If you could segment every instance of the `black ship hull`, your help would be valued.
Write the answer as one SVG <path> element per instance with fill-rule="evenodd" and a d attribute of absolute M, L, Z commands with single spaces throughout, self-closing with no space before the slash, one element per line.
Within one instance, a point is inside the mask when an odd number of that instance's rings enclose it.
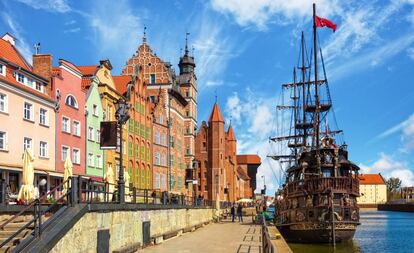
<path fill-rule="evenodd" d="M 281 226 L 277 226 L 277 227 L 283 236 L 286 241 L 292 243 L 332 243 L 332 232 L 331 228 L 327 228 L 307 230 L 293 230 L 290 225 L 285 225 Z M 342 242 L 347 241 L 352 239 L 355 233 L 355 228 L 335 229 L 335 242 Z"/>

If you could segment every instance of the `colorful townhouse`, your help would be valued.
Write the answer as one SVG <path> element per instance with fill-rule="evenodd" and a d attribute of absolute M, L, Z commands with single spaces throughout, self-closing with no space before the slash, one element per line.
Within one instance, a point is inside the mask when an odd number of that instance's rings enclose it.
<path fill-rule="evenodd" d="M 135 71 L 130 75 L 114 76 L 114 80 L 118 90 L 126 97 L 129 96 L 128 101 L 130 105 L 130 118 L 128 124 L 128 155 L 129 159 L 128 164 L 128 170 L 130 174 L 131 182 L 138 189 L 153 189 L 152 176 L 152 119 L 151 108 L 149 99 L 144 81 L 143 74 L 139 65 L 135 65 Z M 130 85 L 130 88 L 128 92 L 128 85 Z"/>
<path fill-rule="evenodd" d="M 116 121 L 115 113 L 116 111 L 116 103 L 122 95 L 117 89 L 113 78 L 111 74 L 112 66 L 109 60 L 101 60 L 97 70 L 95 73 L 95 77 L 97 80 L 100 97 L 103 110 L 103 121 Z M 105 173 L 107 169 L 112 169 L 117 179 L 119 175 L 119 169 L 121 168 L 120 161 L 120 149 L 119 136 L 117 136 L 118 144 L 118 148 L 115 150 L 105 150 L 103 159 L 104 165 L 103 165 Z M 122 134 L 123 150 L 122 154 L 123 156 L 123 164 L 122 168 L 125 170 L 127 167 L 128 156 L 126 144 L 128 139 L 128 132 L 127 123 L 123 127 L 123 136 Z M 80 69 L 93 68 L 93 66 L 81 66 Z M 87 138 L 92 139 L 92 135 Z"/>
<path fill-rule="evenodd" d="M 33 56 L 33 67 L 38 74 L 47 77 L 51 77 L 52 96 L 56 98 L 57 102 L 56 135 L 56 154 L 55 167 L 57 172 L 63 173 L 65 160 L 69 156 L 72 162 L 74 175 L 85 175 L 85 139 L 85 130 L 86 122 L 85 113 L 86 91 L 81 87 L 82 76 L 81 72 L 75 65 L 68 61 L 60 58 L 57 67 L 52 67 L 52 55 L 48 54 L 37 54 Z"/>
<path fill-rule="evenodd" d="M 50 178 L 58 175 L 55 171 L 55 133 L 56 129 L 55 102 L 51 97 L 51 87 L 49 83 L 48 77 L 44 77 L 35 72 L 31 65 L 30 66 L 15 46 L 16 39 L 11 35 L 7 33 L 0 38 L 0 151 L 0 178 L 4 179 L 9 186 L 12 193 L 16 193 L 21 185 L 22 175 L 22 155 L 25 148 L 31 150 L 34 156 L 35 184 L 37 187 L 39 181 L 44 178 L 50 182 Z M 39 189 L 40 193 L 45 192 L 52 186 L 50 184 Z"/>
<path fill-rule="evenodd" d="M 86 104 L 85 108 L 86 112 L 85 134 L 86 138 L 86 151 L 85 155 L 86 159 L 86 175 L 98 181 L 102 181 L 105 176 L 104 163 L 104 151 L 100 149 L 100 124 L 104 117 L 104 112 L 98 87 L 99 83 L 99 79 L 95 76 L 100 66 L 78 66 L 78 68 L 82 74 L 82 89 L 86 90 Z"/>
<path fill-rule="evenodd" d="M 155 98 L 159 96 L 160 92 L 166 96 L 164 101 L 166 102 L 165 113 L 167 116 L 166 122 L 167 126 L 167 169 L 167 189 L 173 193 L 187 193 L 188 191 L 185 186 L 186 165 L 185 164 L 185 142 L 184 137 L 185 129 L 186 107 L 188 103 L 184 96 L 182 95 L 180 85 L 177 81 L 177 77 L 170 63 L 162 61 L 159 57 L 155 55 L 150 47 L 144 33 L 143 41 L 134 55 L 128 60 L 126 65 L 122 71 L 122 75 L 131 75 L 134 71 L 136 65 L 141 66 L 150 101 L 155 101 Z M 153 184 L 161 187 L 162 179 L 164 175 L 165 169 L 161 169 L 158 160 L 159 156 L 162 164 L 163 153 L 155 152 L 152 159 L 157 163 L 156 167 L 160 169 L 155 173 L 160 175 L 155 175 Z M 161 136 L 164 132 L 158 132 L 160 125 L 152 124 L 158 128 L 153 130 L 155 138 Z M 157 182 L 159 179 L 161 182 Z"/>

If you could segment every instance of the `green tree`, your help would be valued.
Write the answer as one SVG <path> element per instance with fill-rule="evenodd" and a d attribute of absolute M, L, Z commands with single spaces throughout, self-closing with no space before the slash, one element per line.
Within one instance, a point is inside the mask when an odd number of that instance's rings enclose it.
<path fill-rule="evenodd" d="M 401 183 L 402 183 L 400 179 L 396 177 L 391 177 L 386 181 L 387 189 L 388 200 L 393 200 L 399 198 L 399 192 L 401 187 Z"/>

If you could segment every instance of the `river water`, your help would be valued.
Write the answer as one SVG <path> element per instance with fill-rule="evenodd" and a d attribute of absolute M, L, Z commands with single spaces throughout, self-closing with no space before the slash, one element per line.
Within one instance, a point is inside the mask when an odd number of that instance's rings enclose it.
<path fill-rule="evenodd" d="M 361 210 L 360 215 L 360 219 L 361 225 L 358 227 L 353 240 L 345 243 L 341 243 L 337 244 L 335 249 L 328 245 L 293 244 L 289 244 L 294 253 L 379 253 L 385 253 L 389 252 L 396 253 L 414 253 L 414 213 L 402 212 L 376 211 L 372 210 L 368 211 Z"/>

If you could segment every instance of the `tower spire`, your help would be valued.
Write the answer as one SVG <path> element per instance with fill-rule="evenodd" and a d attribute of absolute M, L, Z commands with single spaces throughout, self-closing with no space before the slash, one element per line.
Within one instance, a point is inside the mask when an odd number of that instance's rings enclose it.
<path fill-rule="evenodd" d="M 188 55 L 189 54 L 188 43 L 188 35 L 190 35 L 190 33 L 188 32 L 186 32 L 185 45 L 185 55 Z"/>
<path fill-rule="evenodd" d="M 145 25 L 144 27 L 143 38 L 143 42 L 145 45 L 147 41 L 146 32 L 147 27 Z"/>

